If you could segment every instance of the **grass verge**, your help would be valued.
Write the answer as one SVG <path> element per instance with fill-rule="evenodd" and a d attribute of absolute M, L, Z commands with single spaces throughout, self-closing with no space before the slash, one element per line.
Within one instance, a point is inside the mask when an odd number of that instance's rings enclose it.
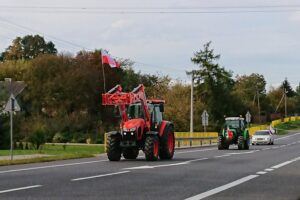
<path fill-rule="evenodd" d="M 41 150 L 16 150 L 14 151 L 14 155 L 24 155 L 41 154 L 45 154 L 45 157 L 40 157 L 24 159 L 17 159 L 12 161 L 8 160 L 0 160 L 0 166 L 7 165 L 25 164 L 32 163 L 43 162 L 47 162 L 59 160 L 63 160 L 81 158 L 93 157 L 97 154 L 104 153 L 104 145 L 98 145 L 94 146 L 90 145 L 66 145 L 64 148 L 64 145 L 56 144 L 57 145 L 51 144 L 47 144 L 42 147 Z M 0 150 L 0 156 L 8 156 L 9 154 L 9 150 Z"/>
<path fill-rule="evenodd" d="M 277 132 L 278 135 L 282 135 L 286 134 L 291 130 L 299 130 L 300 128 L 300 121 L 289 121 L 291 122 L 287 122 L 279 124 L 276 126 L 274 127 L 277 128 L 278 131 Z"/>

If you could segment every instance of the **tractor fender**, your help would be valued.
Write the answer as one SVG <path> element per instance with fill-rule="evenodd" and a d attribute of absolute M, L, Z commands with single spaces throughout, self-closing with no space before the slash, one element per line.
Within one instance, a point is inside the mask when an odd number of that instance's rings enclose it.
<path fill-rule="evenodd" d="M 155 131 L 148 131 L 147 133 L 146 131 L 146 136 L 155 136 L 159 135 L 159 133 Z"/>
<path fill-rule="evenodd" d="M 167 121 L 163 121 L 161 124 L 159 132 L 159 136 L 162 137 L 166 132 L 167 134 L 168 129 L 171 127 L 175 128 L 174 127 L 174 126 L 172 122 Z"/>
<path fill-rule="evenodd" d="M 107 136 L 116 137 L 121 136 L 121 133 L 117 131 L 110 131 L 112 132 L 108 132 L 107 135 Z"/>
<path fill-rule="evenodd" d="M 250 138 L 249 137 L 249 133 L 248 130 L 245 130 L 243 133 L 243 137 L 246 139 Z"/>

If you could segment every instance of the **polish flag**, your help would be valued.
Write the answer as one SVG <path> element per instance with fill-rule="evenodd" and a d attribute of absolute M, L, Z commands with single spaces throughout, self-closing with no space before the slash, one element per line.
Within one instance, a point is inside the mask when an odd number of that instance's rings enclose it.
<path fill-rule="evenodd" d="M 115 59 L 110 56 L 106 50 L 101 50 L 102 64 L 107 64 L 112 68 L 120 68 L 120 63 L 118 63 Z"/>
<path fill-rule="evenodd" d="M 228 139 L 231 140 L 232 140 L 233 136 L 233 133 L 228 127 L 227 131 L 228 135 Z"/>

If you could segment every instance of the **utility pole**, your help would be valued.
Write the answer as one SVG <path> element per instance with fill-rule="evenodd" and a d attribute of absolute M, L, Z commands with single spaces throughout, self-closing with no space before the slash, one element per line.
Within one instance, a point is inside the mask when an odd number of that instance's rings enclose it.
<path fill-rule="evenodd" d="M 285 117 L 289 117 L 287 115 L 287 93 L 288 93 L 285 87 L 284 91 L 285 105 Z"/>
<path fill-rule="evenodd" d="M 190 107 L 191 105 L 190 114 L 190 137 L 192 137 L 193 131 L 193 97 L 194 81 L 194 74 L 192 71 L 191 75 L 192 73 L 191 84 L 191 103 Z"/>
<path fill-rule="evenodd" d="M 11 99 L 8 101 L 11 101 L 10 119 L 10 157 L 12 161 L 13 159 L 13 117 L 14 103 L 14 99 L 11 98 L 12 94 L 12 79 L 10 78 L 5 78 L 5 81 L 9 83 L 9 94 Z"/>
<path fill-rule="evenodd" d="M 259 121 L 260 125 L 261 123 L 261 116 L 260 105 L 260 101 L 259 94 L 257 86 L 256 87 L 257 94 L 258 104 L 258 109 Z"/>

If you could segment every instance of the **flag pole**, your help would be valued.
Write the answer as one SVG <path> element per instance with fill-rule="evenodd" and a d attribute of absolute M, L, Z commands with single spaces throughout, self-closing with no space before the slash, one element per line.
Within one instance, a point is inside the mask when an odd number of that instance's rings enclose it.
<path fill-rule="evenodd" d="M 103 85 L 104 93 L 106 93 L 106 86 L 105 73 L 104 68 L 103 61 L 102 57 L 103 59 L 102 52 L 101 50 L 101 61 L 102 67 L 103 81 Z"/>

